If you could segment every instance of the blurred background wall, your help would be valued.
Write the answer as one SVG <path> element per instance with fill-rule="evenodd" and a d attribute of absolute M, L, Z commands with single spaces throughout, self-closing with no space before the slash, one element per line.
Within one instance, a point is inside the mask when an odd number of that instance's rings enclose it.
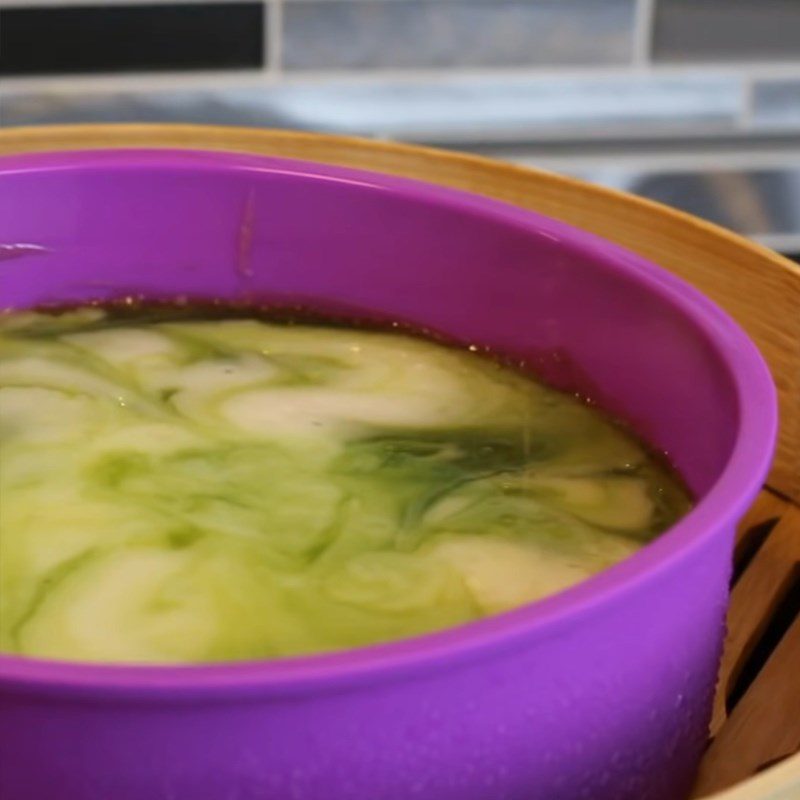
<path fill-rule="evenodd" d="M 324 130 L 424 143 L 479 152 L 519 163 L 535 164 L 653 197 L 725 224 L 789 254 L 800 254 L 800 0 L 252 0 L 113 0 L 1 0 L 0 5 L 0 126 L 95 121 L 183 121 Z"/>

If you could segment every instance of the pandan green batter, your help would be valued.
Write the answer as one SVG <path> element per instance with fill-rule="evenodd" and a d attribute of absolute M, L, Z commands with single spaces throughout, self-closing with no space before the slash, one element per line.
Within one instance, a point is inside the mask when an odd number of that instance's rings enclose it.
<path fill-rule="evenodd" d="M 427 632 L 503 611 L 563 589 L 624 558 L 672 524 L 690 505 L 677 479 L 637 442 L 596 411 L 476 354 L 402 334 L 232 318 L 118 317 L 94 308 L 56 315 L 15 313 L 0 317 L 0 651 L 39 657 L 102 662 L 200 662 L 275 657 L 353 647 Z"/>

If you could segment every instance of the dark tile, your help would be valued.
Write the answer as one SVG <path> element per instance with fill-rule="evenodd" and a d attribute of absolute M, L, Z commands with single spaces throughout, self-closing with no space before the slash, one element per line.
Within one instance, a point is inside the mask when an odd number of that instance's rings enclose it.
<path fill-rule="evenodd" d="M 657 61 L 694 61 L 785 60 L 800 57 L 800 0 L 659 0 L 656 9 L 655 23 L 654 56 Z"/>
<path fill-rule="evenodd" d="M 263 63 L 265 13 L 263 2 L 209 3 L 63 6 L 6 8 L 0 11 L 0 74 L 19 75 L 177 70 L 191 70 L 259 68 Z"/>
<path fill-rule="evenodd" d="M 626 62 L 631 58 L 634 0 L 287 0 L 284 7 L 284 65 L 290 69 L 414 68 L 529 65 L 546 64 L 609 64 Z"/>

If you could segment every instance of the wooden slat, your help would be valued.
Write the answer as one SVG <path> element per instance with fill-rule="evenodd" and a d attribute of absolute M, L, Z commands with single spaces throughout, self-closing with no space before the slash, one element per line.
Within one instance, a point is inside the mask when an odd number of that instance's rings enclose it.
<path fill-rule="evenodd" d="M 752 532 L 767 523 L 778 520 L 790 505 L 786 499 L 771 491 L 767 490 L 760 492 L 755 502 L 748 510 L 737 528 L 736 549 L 734 556 L 734 563 L 738 565 L 747 546 L 748 537 Z"/>
<path fill-rule="evenodd" d="M 798 617 L 784 636 L 763 669 L 732 713 L 730 719 L 710 746 L 702 764 L 695 790 L 696 797 L 731 786 L 756 773 L 765 766 L 797 752 L 800 747 L 800 617 Z"/>
<path fill-rule="evenodd" d="M 474 156 L 399 144 L 297 132 L 185 125 L 93 125 L 10 129 L 0 132 L 0 153 L 107 147 L 178 147 L 237 151 L 298 158 L 379 171 L 472 191 L 538 211 L 600 235 L 646 257 L 691 282 L 729 312 L 749 332 L 770 365 L 778 387 L 781 423 L 777 452 L 769 482 L 771 486 L 800 503 L 800 269 L 790 261 L 742 237 L 684 213 L 641 198 L 539 170 L 524 168 Z"/>
<path fill-rule="evenodd" d="M 758 500 L 739 527 L 740 534 L 770 519 L 778 513 L 781 517 L 732 591 L 728 620 L 728 629 L 711 727 L 711 736 L 715 736 L 725 722 L 727 701 L 743 666 L 790 587 L 796 566 L 800 561 L 800 509 L 790 505 L 770 492 L 762 492 Z"/>

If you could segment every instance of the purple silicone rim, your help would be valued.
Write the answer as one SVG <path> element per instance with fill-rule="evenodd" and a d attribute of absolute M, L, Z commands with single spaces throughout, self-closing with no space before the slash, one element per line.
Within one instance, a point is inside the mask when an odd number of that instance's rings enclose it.
<path fill-rule="evenodd" d="M 418 669 L 497 653 L 514 646 L 524 635 L 553 635 L 559 627 L 570 626 L 599 606 L 619 600 L 643 580 L 649 580 L 698 547 L 723 523 L 732 524 L 743 514 L 748 499 L 756 492 L 772 458 L 777 427 L 776 394 L 768 368 L 754 344 L 727 314 L 687 283 L 641 257 L 599 237 L 537 213 L 488 198 L 414 180 L 304 161 L 225 152 L 166 149 L 152 150 L 101 150 L 67 151 L 0 157 L 0 174 L 62 170 L 158 168 L 288 174 L 361 185 L 396 193 L 416 202 L 442 204 L 465 213 L 485 216 L 525 231 L 554 238 L 590 256 L 599 268 L 622 272 L 677 309 L 707 339 L 732 378 L 739 411 L 738 430 L 733 450 L 718 480 L 684 519 L 626 560 L 573 587 L 538 602 L 479 621 L 414 638 L 334 653 L 280 659 L 197 666 L 114 666 L 0 655 L 0 684 L 49 692 L 69 691 L 94 695 L 169 696 L 170 700 L 229 699 L 234 695 L 282 695 L 338 688 L 356 681 L 396 679 Z"/>

